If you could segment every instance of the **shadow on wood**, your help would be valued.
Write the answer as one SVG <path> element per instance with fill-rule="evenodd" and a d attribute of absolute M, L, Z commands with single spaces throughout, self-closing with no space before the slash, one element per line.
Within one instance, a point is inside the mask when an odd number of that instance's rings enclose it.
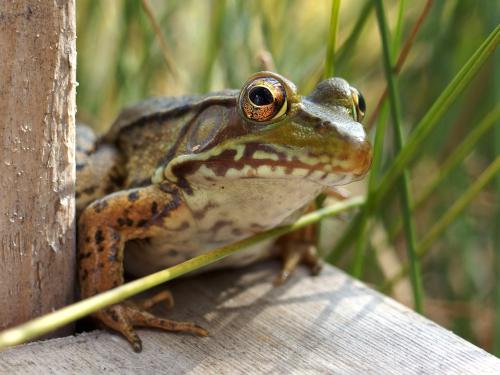
<path fill-rule="evenodd" d="M 327 267 L 319 277 L 309 277 L 304 269 L 299 270 L 285 286 L 275 288 L 270 284 L 278 269 L 277 263 L 269 262 L 242 270 L 218 271 L 176 281 L 168 285 L 176 300 L 176 308 L 163 314 L 173 319 L 193 320 L 210 330 L 210 336 L 206 338 L 172 334 L 148 330 L 138 330 L 144 342 L 144 352 L 136 355 L 125 340 L 111 333 L 96 331 L 71 337 L 24 345 L 0 354 L 0 373 L 36 374 L 50 370 L 54 373 L 97 373 L 138 374 L 155 372 L 170 373 L 359 373 L 407 374 L 412 373 L 468 373 L 475 374 L 500 373 L 500 360 L 390 299 L 383 296 L 334 268 Z"/>

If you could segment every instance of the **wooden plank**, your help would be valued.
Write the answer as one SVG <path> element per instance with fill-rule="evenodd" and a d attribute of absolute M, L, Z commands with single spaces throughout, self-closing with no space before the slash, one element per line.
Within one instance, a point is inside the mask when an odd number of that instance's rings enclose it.
<path fill-rule="evenodd" d="M 19 0 L 15 1 L 0 1 L 0 115 L 0 214 L 0 329 L 15 325 L 68 304 L 73 301 L 75 268 L 74 197 L 75 171 L 74 150 L 74 127 L 76 84 L 76 36 L 74 0 L 41 1 L 35 0 Z"/>
<path fill-rule="evenodd" d="M 144 342 L 144 352 L 136 355 L 124 340 L 110 333 L 97 331 L 76 336 L 28 344 L 0 353 L 0 374 L 40 374 L 95 373 L 118 374 L 178 373 L 201 374 L 311 373 L 440 374 L 500 374 L 500 360 L 390 299 L 383 296 L 339 271 L 328 266 L 319 277 L 310 277 L 301 269 L 285 286 L 274 288 L 271 281 L 277 270 L 277 264 L 270 262 L 242 270 L 234 270 L 204 274 L 192 279 L 177 280 L 171 287 L 178 304 L 168 317 L 195 320 L 210 330 L 211 336 L 204 338 L 141 330 L 140 334 Z"/>

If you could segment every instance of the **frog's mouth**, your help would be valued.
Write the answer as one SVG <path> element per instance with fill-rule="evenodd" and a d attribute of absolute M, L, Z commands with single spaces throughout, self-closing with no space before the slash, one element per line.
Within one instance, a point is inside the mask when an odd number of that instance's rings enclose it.
<path fill-rule="evenodd" d="M 199 178 L 209 181 L 214 181 L 220 179 L 268 178 L 273 179 L 306 179 L 322 185 L 330 186 L 346 184 L 363 177 L 369 169 L 371 159 L 370 153 L 363 149 L 352 149 L 332 155 L 315 155 L 314 153 L 302 150 L 296 150 L 279 146 L 256 143 L 247 143 L 233 146 L 220 151 L 214 150 L 199 154 L 178 156 L 167 165 L 164 171 L 164 175 L 167 179 L 175 182 L 184 181 L 193 181 Z"/>

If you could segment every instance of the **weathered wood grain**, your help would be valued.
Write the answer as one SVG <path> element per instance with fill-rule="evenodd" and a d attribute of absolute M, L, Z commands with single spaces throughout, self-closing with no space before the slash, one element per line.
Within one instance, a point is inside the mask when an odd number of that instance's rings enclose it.
<path fill-rule="evenodd" d="M 0 353 L 0 374 L 98 374 L 148 374 L 152 373 L 227 374 L 289 373 L 374 374 L 500 374 L 500 360 L 397 303 L 381 295 L 333 268 L 328 268 L 318 277 L 308 277 L 302 269 L 283 287 L 273 288 L 271 281 L 277 270 L 276 263 L 267 263 L 248 269 L 211 273 L 177 281 L 171 287 L 178 305 L 168 316 L 174 318 L 195 320 L 210 330 L 211 337 L 201 338 L 142 330 L 140 334 L 144 342 L 144 353 L 135 354 L 124 340 L 114 335 L 100 331 L 25 345 Z"/>
<path fill-rule="evenodd" d="M 74 149 L 74 131 L 76 72 L 76 48 L 74 0 L 39 1 L 35 0 L 10 0 L 0 2 L 0 249 L 0 329 L 18 324 L 34 317 L 65 305 L 72 301 L 74 288 L 74 190 L 75 172 Z"/>

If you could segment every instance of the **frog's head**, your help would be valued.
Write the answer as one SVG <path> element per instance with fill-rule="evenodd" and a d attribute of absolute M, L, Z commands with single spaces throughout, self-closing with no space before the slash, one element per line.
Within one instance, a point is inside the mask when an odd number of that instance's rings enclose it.
<path fill-rule="evenodd" d="M 172 159 L 164 170 L 165 176 L 172 180 L 194 181 L 203 178 L 208 180 L 257 178 L 266 179 L 304 179 L 325 186 L 345 184 L 364 176 L 371 165 L 372 149 L 361 121 L 365 111 L 365 102 L 359 91 L 340 78 L 330 78 L 320 82 L 310 95 L 303 97 L 298 94 L 294 84 L 278 74 L 270 72 L 259 72 L 249 78 L 239 93 L 233 93 L 233 100 L 230 105 L 220 97 L 215 96 L 212 103 L 200 113 L 188 136 L 186 151 Z"/>

